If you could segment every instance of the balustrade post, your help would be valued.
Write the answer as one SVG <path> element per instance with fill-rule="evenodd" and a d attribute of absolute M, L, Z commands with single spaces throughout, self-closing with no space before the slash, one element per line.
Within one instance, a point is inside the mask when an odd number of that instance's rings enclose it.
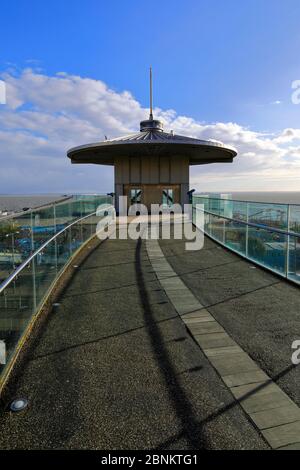
<path fill-rule="evenodd" d="M 286 236 L 286 253 L 285 272 L 286 276 L 288 279 L 289 269 L 289 261 L 290 243 L 290 234 L 289 236 L 290 228 L 290 204 L 288 204 L 287 209 L 287 230 L 288 234 Z"/>
<path fill-rule="evenodd" d="M 33 258 L 32 261 L 32 275 L 33 295 L 33 311 L 35 314 L 37 307 L 37 301 L 36 282 L 36 273 L 35 258 Z M 35 249 L 34 246 L 34 230 L 33 215 L 34 213 L 32 211 L 31 216 L 31 250 L 33 254 Z"/>
<path fill-rule="evenodd" d="M 248 226 L 249 220 L 249 204 L 247 201 L 246 206 L 246 223 L 247 221 L 246 230 L 246 248 L 245 246 L 246 252 L 246 256 L 248 259 L 248 249 L 249 233 L 249 224 Z"/>

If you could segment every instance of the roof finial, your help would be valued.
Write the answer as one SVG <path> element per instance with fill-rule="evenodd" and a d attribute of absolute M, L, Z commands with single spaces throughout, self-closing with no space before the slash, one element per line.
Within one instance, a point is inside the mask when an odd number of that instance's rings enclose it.
<path fill-rule="evenodd" d="M 153 120 L 153 102 L 152 85 L 152 68 L 150 65 L 150 111 L 149 120 Z"/>

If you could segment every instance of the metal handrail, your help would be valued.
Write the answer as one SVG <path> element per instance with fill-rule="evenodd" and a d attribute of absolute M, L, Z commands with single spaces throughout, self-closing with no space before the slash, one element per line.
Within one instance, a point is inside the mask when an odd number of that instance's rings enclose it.
<path fill-rule="evenodd" d="M 209 220 L 208 228 L 202 227 L 203 232 L 218 243 L 242 257 L 294 283 L 299 287 L 300 283 L 300 276 L 298 272 L 298 267 L 296 264 L 296 259 L 293 261 L 295 264 L 294 270 L 290 270 L 290 245 L 292 236 L 295 240 L 300 239 L 300 234 L 296 232 L 292 232 L 288 230 L 284 230 L 269 226 L 229 217 L 212 212 L 205 209 L 203 204 L 198 204 L 194 202 L 194 207 L 197 212 L 200 211 L 204 214 L 215 217 L 225 223 L 219 224 L 220 232 L 216 233 L 211 225 L 211 216 Z M 280 258 L 279 264 L 271 261 L 266 257 L 260 256 L 259 253 L 249 252 L 250 242 L 250 238 L 249 227 L 253 227 L 259 232 L 263 231 L 280 234 L 286 236 L 280 255 L 280 257 L 283 252 L 284 258 Z M 245 228 L 245 242 L 241 243 L 236 246 L 226 239 L 226 221 L 233 222 Z M 293 244 L 293 250 L 298 258 L 298 249 Z M 265 246 L 269 244 L 268 240 L 262 240 Z M 232 230 L 238 231 L 238 227 L 232 227 Z M 255 240 L 260 237 L 253 234 Z"/>
<path fill-rule="evenodd" d="M 231 202 L 255 204 L 264 204 L 286 206 L 296 206 L 300 208 L 300 204 L 298 203 L 289 203 L 277 202 L 257 201 L 249 201 L 237 199 L 225 199 L 214 197 L 210 197 L 203 195 L 195 193 L 194 192 L 193 197 L 195 197 L 200 198 L 208 200 L 214 200 L 227 202 Z"/>
<path fill-rule="evenodd" d="M 72 199 L 77 196 L 88 196 L 105 197 L 105 195 L 99 194 L 94 195 L 92 194 L 82 194 L 76 195 L 78 194 L 74 194 L 72 195 L 66 196 L 60 199 L 41 205 L 33 207 L 23 211 L 15 212 L 6 216 L 0 217 L 0 222 L 9 220 L 10 219 L 21 217 L 21 216 L 30 214 L 36 211 L 58 206 L 67 203 L 67 201 L 71 202 Z M 73 202 L 79 202 L 75 198 Z"/>
<path fill-rule="evenodd" d="M 48 245 L 50 243 L 55 240 L 58 236 L 65 232 L 68 229 L 79 222 L 90 217 L 94 215 L 96 215 L 97 211 L 94 212 L 89 214 L 79 219 L 77 219 L 67 226 L 62 229 L 49 239 L 28 257 L 23 263 L 19 265 L 17 269 L 11 274 L 8 277 L 4 282 L 0 284 L 0 295 L 4 290 L 18 275 L 35 257 L 38 254 L 44 250 Z"/>
<path fill-rule="evenodd" d="M 66 201 L 70 201 L 74 196 L 70 195 L 71 196 L 65 197 L 66 198 L 56 200 L 51 203 L 47 203 L 43 205 L 38 206 L 17 212 L 13 212 L 13 213 L 6 216 L 4 216 L 0 218 L 0 222 L 9 220 L 10 219 L 21 217 L 23 215 L 27 215 L 39 210 L 43 210 L 52 207 L 67 203 L 66 202 Z"/>
<path fill-rule="evenodd" d="M 296 232 L 287 231 L 282 229 L 280 229 L 262 224 L 259 224 L 239 219 L 231 218 L 224 215 L 219 214 L 203 209 L 203 213 L 204 212 L 211 215 L 224 219 L 248 226 L 252 226 L 253 227 L 262 230 L 262 229 L 270 232 L 274 232 L 285 235 L 294 236 L 299 238 L 300 237 L 300 233 Z"/>

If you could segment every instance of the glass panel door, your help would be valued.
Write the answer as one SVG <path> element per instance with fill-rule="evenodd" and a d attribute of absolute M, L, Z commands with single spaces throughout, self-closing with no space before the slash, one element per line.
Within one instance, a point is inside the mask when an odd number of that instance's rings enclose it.
<path fill-rule="evenodd" d="M 169 188 L 165 189 L 163 189 L 162 197 L 162 201 L 163 205 L 170 207 L 173 206 L 174 202 L 174 200 L 173 189 Z"/>
<path fill-rule="evenodd" d="M 141 200 L 142 190 L 139 188 L 132 188 L 130 191 L 130 201 L 131 205 L 136 204 L 141 204 Z"/>

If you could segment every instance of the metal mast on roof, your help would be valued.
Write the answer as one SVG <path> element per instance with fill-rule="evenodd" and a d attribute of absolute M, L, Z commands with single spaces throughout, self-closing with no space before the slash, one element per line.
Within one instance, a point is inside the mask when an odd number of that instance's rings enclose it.
<path fill-rule="evenodd" d="M 153 101 L 152 84 L 152 68 L 150 65 L 150 111 L 149 120 L 153 120 Z"/>
<path fill-rule="evenodd" d="M 140 124 L 140 131 L 142 132 L 146 131 L 153 132 L 158 132 L 163 131 L 163 124 L 162 122 L 158 120 L 153 118 L 153 94 L 152 73 L 152 68 L 150 65 L 150 108 L 149 119 L 141 121 Z"/>

